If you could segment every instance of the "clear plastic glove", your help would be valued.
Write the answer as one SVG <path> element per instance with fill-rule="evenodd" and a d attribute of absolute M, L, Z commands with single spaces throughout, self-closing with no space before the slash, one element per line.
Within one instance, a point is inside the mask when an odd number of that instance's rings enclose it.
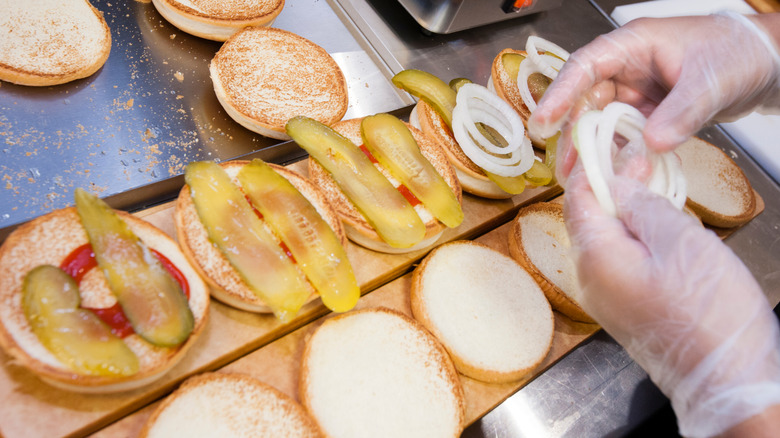
<path fill-rule="evenodd" d="M 719 121 L 733 120 L 755 109 L 773 112 L 780 108 L 780 57 L 771 37 L 780 38 L 780 13 L 762 16 L 762 25 L 769 27 L 769 33 L 745 17 L 733 14 L 696 17 L 635 20 L 612 32 L 601 36 L 572 54 L 556 79 L 547 91 L 529 121 L 529 130 L 547 138 L 562 128 L 564 121 L 575 122 L 581 112 L 590 109 L 600 109 L 614 99 L 637 107 L 648 118 L 644 136 L 648 148 L 660 152 L 670 150 L 685 141 L 713 118 Z M 568 138 L 568 132 L 566 128 L 559 154 L 559 175 L 564 181 L 577 158 Z"/>
<path fill-rule="evenodd" d="M 618 218 L 603 213 L 591 190 L 580 163 L 571 173 L 566 193 L 565 219 L 575 249 L 579 278 L 584 295 L 583 307 L 612 336 L 622 345 L 671 401 L 682 435 L 693 437 L 714 436 L 780 403 L 780 331 L 774 314 L 760 287 L 742 262 L 714 233 L 703 228 L 695 219 L 676 209 L 665 199 L 653 194 L 637 181 L 621 176 L 615 177 L 610 187 L 617 206 Z"/>

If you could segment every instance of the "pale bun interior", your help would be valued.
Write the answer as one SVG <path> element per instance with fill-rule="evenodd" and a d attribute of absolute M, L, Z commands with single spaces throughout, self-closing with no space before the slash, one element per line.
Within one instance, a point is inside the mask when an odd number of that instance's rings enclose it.
<path fill-rule="evenodd" d="M 426 257 L 414 272 L 411 293 L 411 304 L 414 316 L 442 342 L 460 372 L 475 379 L 488 382 L 507 382 L 520 379 L 538 367 L 546 357 L 551 347 L 554 333 L 554 320 L 551 307 L 542 291 L 531 276 L 513 259 L 489 247 L 470 241 L 456 241 L 439 246 Z"/>
<path fill-rule="evenodd" d="M 236 32 L 248 26 L 271 26 L 284 7 L 284 0 L 271 0 L 248 2 L 205 0 L 151 0 L 159 13 L 169 22 L 186 33 L 203 38 L 218 41 L 225 41 Z"/>

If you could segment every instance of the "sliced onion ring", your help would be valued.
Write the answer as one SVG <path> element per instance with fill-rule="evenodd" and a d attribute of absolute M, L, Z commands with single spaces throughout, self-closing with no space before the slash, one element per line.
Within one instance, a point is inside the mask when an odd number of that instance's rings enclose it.
<path fill-rule="evenodd" d="M 455 138 L 463 151 L 474 163 L 487 172 L 506 177 L 521 176 L 533 166 L 534 155 L 530 140 L 526 137 L 522 120 L 515 110 L 506 102 L 482 86 L 471 83 L 462 86 L 458 91 L 452 121 L 452 128 Z M 497 131 L 508 142 L 506 146 L 496 145 L 482 134 L 477 127 L 478 122 Z"/>
<path fill-rule="evenodd" d="M 528 84 L 528 80 L 531 75 L 535 73 L 539 73 L 553 80 L 557 78 L 558 72 L 569 58 L 570 54 L 559 46 L 549 41 L 537 36 L 529 36 L 526 42 L 526 57 L 520 62 L 517 79 L 517 83 L 523 102 L 532 113 L 535 110 L 537 105 L 532 96 Z M 540 50 L 546 53 L 539 54 Z"/>
<path fill-rule="evenodd" d="M 616 133 L 624 137 L 635 146 L 644 148 L 642 133 L 645 123 L 645 118 L 635 107 L 619 102 L 612 102 L 603 111 L 591 111 L 583 115 L 577 122 L 573 135 L 574 145 L 578 152 L 591 188 L 603 211 L 609 215 L 616 216 L 617 211 L 609 189 L 608 181 L 614 177 L 613 159 L 618 150 L 613 141 Z M 673 152 L 659 154 L 645 149 L 645 153 L 652 167 L 652 172 L 645 184 L 651 191 L 669 199 L 676 208 L 682 209 L 686 200 L 686 183 L 679 160 Z"/>

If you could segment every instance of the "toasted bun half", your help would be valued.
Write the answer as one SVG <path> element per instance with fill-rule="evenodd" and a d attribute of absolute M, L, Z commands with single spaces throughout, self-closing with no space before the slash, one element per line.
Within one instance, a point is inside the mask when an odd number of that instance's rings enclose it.
<path fill-rule="evenodd" d="M 442 147 L 446 154 L 447 158 L 455 170 L 458 179 L 464 191 L 482 197 L 494 199 L 506 199 L 513 196 L 499 188 L 494 182 L 490 181 L 481 168 L 471 161 L 461 149 L 447 125 L 438 113 L 429 105 L 422 100 L 417 103 L 410 115 L 410 124 L 418 128 L 428 137 L 432 139 Z"/>
<path fill-rule="evenodd" d="M 551 348 L 554 330 L 554 319 L 550 305 L 539 287 L 527 272 L 513 259 L 489 247 L 470 241 L 456 241 L 439 246 L 428 255 L 414 271 L 411 290 L 411 304 L 414 316 L 440 340 L 450 354 L 458 371 L 475 379 L 488 382 L 506 382 L 520 379 L 541 364 Z"/>
<path fill-rule="evenodd" d="M 0 25 L 3 35 L 0 39 L 0 80 L 31 86 L 45 86 L 61 84 L 90 76 L 103 66 L 109 55 L 111 44 L 110 30 L 101 12 L 96 9 L 86 0 L 40 0 L 36 1 L 6 1 L 0 16 Z"/>
<path fill-rule="evenodd" d="M 44 264 L 59 266 L 68 255 L 89 241 L 75 208 L 71 207 L 49 213 L 23 225 L 10 234 L 0 249 L 0 345 L 19 363 L 53 386 L 77 392 L 104 393 L 123 391 L 138 388 L 159 378 L 179 361 L 199 337 L 207 321 L 209 302 L 208 288 L 176 244 L 169 236 L 147 222 L 124 212 L 117 212 L 135 234 L 150 248 L 159 252 L 171 261 L 186 278 L 190 290 L 189 303 L 194 319 L 194 328 L 188 340 L 173 349 L 152 346 L 135 333 L 123 339 L 140 361 L 140 372 L 127 377 L 88 376 L 75 373 L 59 362 L 34 334 L 25 316 L 22 306 L 22 283 L 25 276 L 31 269 Z M 116 301 L 100 269 L 90 269 L 79 285 L 82 307 L 99 308 L 111 307 Z"/>
<path fill-rule="evenodd" d="M 252 312 L 270 313 L 271 309 L 258 297 L 253 293 L 227 259 L 210 241 L 206 229 L 200 221 L 189 191 L 189 187 L 185 185 L 182 189 L 176 202 L 174 217 L 178 240 L 184 253 L 211 288 L 211 293 L 213 297 L 231 306 Z M 348 241 L 337 215 L 322 192 L 303 177 L 292 171 L 281 166 L 268 164 L 297 188 L 311 203 L 323 219 L 328 223 L 343 245 Z M 240 185 L 236 177 L 240 169 L 249 161 L 228 161 L 220 164 L 233 179 L 235 184 Z M 309 301 L 318 298 L 312 286 Z"/>
<path fill-rule="evenodd" d="M 388 253 L 404 253 L 418 250 L 429 247 L 437 241 L 446 227 L 439 221 L 422 205 L 414 206 L 416 210 L 426 227 L 425 236 L 421 242 L 409 248 L 395 248 L 384 242 L 365 218 L 341 190 L 328 171 L 313 159 L 309 159 L 309 178 L 317 187 L 321 188 L 338 213 L 349 239 L 362 246 L 376 251 Z M 458 201 L 462 202 L 462 193 L 460 184 L 441 147 L 412 126 L 408 126 L 424 157 L 430 162 L 456 194 Z M 332 126 L 335 130 L 358 146 L 362 144 L 360 129 L 362 119 L 352 119 L 339 122 Z M 378 167 L 394 186 L 399 187 L 398 181 L 392 178 L 387 170 L 377 164 Z"/>
<path fill-rule="evenodd" d="M 675 150 L 681 160 L 683 173 L 687 181 L 687 198 L 686 205 L 706 224 L 718 227 L 734 227 L 745 223 L 752 218 L 756 208 L 756 198 L 753 188 L 741 168 L 719 148 L 699 138 L 693 137 Z"/>
<path fill-rule="evenodd" d="M 500 97 L 511 105 L 520 115 L 525 125 L 531 114 L 530 110 L 524 103 L 517 84 L 517 77 L 511 78 L 503 64 L 503 55 L 510 53 L 526 56 L 527 52 L 523 50 L 516 50 L 508 48 L 498 53 L 493 62 L 491 68 L 491 77 L 487 86 Z"/>
<path fill-rule="evenodd" d="M 438 341 L 415 320 L 396 311 L 385 308 L 370 308 L 338 315 L 328 319 L 313 332 L 306 345 L 303 355 L 299 388 L 301 402 L 315 419 L 326 436 L 347 438 L 352 437 L 459 437 L 464 424 L 465 408 L 464 393 L 457 373 L 447 353 Z"/>
<path fill-rule="evenodd" d="M 218 100 L 233 119 L 248 129 L 268 137 L 286 140 L 290 138 L 285 132 L 285 125 L 290 118 L 301 115 L 309 117 L 329 126 L 344 117 L 348 106 L 347 83 L 341 70 L 334 60 L 324 49 L 310 41 L 293 33 L 279 29 L 263 27 L 247 27 L 230 37 L 216 54 L 210 65 L 210 73 Z"/>
<path fill-rule="evenodd" d="M 241 0 L 222 1 L 218 0 L 152 0 L 153 4 L 161 15 L 172 24 L 183 31 L 202 38 L 218 41 L 225 41 L 237 31 L 250 26 L 270 26 L 284 7 L 284 0 L 255 0 L 251 1 Z"/>
<path fill-rule="evenodd" d="M 570 252 L 571 244 L 564 221 L 562 204 L 550 202 L 538 202 L 520 209 L 511 226 L 508 240 L 510 253 L 514 259 L 528 271 L 539 285 L 554 309 L 576 321 L 591 323 L 595 322 L 580 306 L 582 292 L 578 283 L 576 266 Z"/>
<path fill-rule="evenodd" d="M 273 438 L 280 437 L 313 438 L 321 436 L 317 425 L 300 404 L 288 396 L 272 387 L 246 375 L 222 373 L 206 373 L 188 379 L 174 392 L 164 399 L 148 420 L 139 436 L 143 438 L 166 438 L 175 436 L 228 438 L 235 437 L 262 437 Z"/>

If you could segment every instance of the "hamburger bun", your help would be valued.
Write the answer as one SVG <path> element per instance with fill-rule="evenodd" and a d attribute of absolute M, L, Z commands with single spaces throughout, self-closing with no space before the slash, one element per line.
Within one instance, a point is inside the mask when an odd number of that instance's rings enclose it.
<path fill-rule="evenodd" d="M 686 207 L 690 208 L 704 223 L 712 226 L 728 228 L 744 224 L 752 218 L 755 212 L 757 203 L 755 193 L 749 181 L 739 166 L 719 148 L 697 137 L 693 137 L 675 150 L 681 160 L 682 170 L 687 182 L 687 194 Z"/>
<path fill-rule="evenodd" d="M 415 320 L 394 310 L 383 308 L 370 308 L 330 317 L 311 334 L 304 349 L 299 387 L 301 402 L 319 425 L 325 436 L 340 437 L 407 437 L 459 437 L 464 426 L 465 408 L 464 393 L 457 373 L 447 353 L 438 341 Z"/>
<path fill-rule="evenodd" d="M 484 245 L 469 241 L 456 241 L 439 246 L 428 255 L 414 271 L 411 289 L 411 305 L 414 317 L 438 338 L 446 348 L 459 372 L 477 380 L 496 383 L 518 380 L 538 367 L 546 357 L 552 345 L 554 329 L 554 320 L 551 307 L 542 291 L 531 276 L 513 259 Z"/>
<path fill-rule="evenodd" d="M 0 19 L 0 27 L 3 31 L 3 36 L 0 40 L 0 80 L 31 86 L 45 86 L 61 84 L 90 76 L 103 66 L 109 55 L 111 44 L 110 30 L 101 12 L 96 9 L 86 0 L 38 0 L 34 1 L 9 1 L 5 3 Z"/>
<path fill-rule="evenodd" d="M 22 307 L 22 283 L 27 273 L 34 268 L 46 264 L 58 266 L 76 249 L 89 242 L 75 207 L 69 207 L 46 214 L 23 225 L 10 234 L 0 249 L 0 344 L 14 360 L 53 386 L 71 391 L 90 393 L 105 393 L 131 390 L 147 384 L 159 378 L 179 361 L 195 342 L 206 325 L 209 305 L 208 288 L 173 240 L 162 231 L 135 216 L 119 211 L 118 215 L 148 247 L 159 252 L 174 264 L 185 278 L 189 287 L 189 306 L 194 318 L 194 326 L 189 338 L 176 347 L 167 348 L 151 345 L 134 332 L 123 339 L 139 360 L 140 368 L 138 372 L 126 377 L 87 375 L 76 373 L 58 360 L 44 345 L 32 330 Z M 79 285 L 82 307 L 105 308 L 115 305 L 116 299 L 100 269 L 90 269 Z"/>
<path fill-rule="evenodd" d="M 491 75 L 488 81 L 487 87 L 497 95 L 512 106 L 521 117 L 526 128 L 528 120 L 531 116 L 531 112 L 524 102 L 517 84 L 517 77 L 510 76 L 504 64 L 504 55 L 511 54 L 526 56 L 527 52 L 523 50 L 516 50 L 508 48 L 498 53 L 493 62 L 491 68 Z M 529 81 L 529 89 L 534 96 L 543 94 L 545 89 L 539 87 L 539 82 L 535 81 Z M 546 149 L 545 141 L 532 138 L 533 145 L 542 150 Z M 538 73 L 535 73 L 530 76 L 539 75 L 545 83 L 550 80 Z"/>
<path fill-rule="evenodd" d="M 174 217 L 178 240 L 185 255 L 209 285 L 213 297 L 231 306 L 251 312 L 270 313 L 271 309 L 250 289 L 227 259 L 209 239 L 208 232 L 199 219 L 197 211 L 191 197 L 189 188 L 186 184 L 182 189 L 176 202 Z M 284 177 L 309 200 L 323 219 L 328 223 L 342 244 L 346 245 L 347 240 L 342 226 L 337 215 L 322 192 L 316 187 L 295 172 L 278 165 L 268 164 L 278 173 Z M 240 184 L 236 178 L 239 171 L 249 161 L 228 161 L 220 164 L 236 184 Z M 316 292 L 310 284 L 311 290 L 310 302 L 317 298 Z"/>
<path fill-rule="evenodd" d="M 445 153 L 448 160 L 451 164 L 464 191 L 482 197 L 494 199 L 506 199 L 513 196 L 502 189 L 488 178 L 479 166 L 474 163 L 461 149 L 442 117 L 427 103 L 420 100 L 410 114 L 410 124 L 422 131 L 425 135 L 439 144 Z"/>
<path fill-rule="evenodd" d="M 596 322 L 581 308 L 582 293 L 577 278 L 577 269 L 571 254 L 571 244 L 564 221 L 562 204 L 550 202 L 538 202 L 520 209 L 511 226 L 508 240 L 510 253 L 515 260 L 528 271 L 541 288 L 554 309 L 576 321 L 591 323 Z"/>
<path fill-rule="evenodd" d="M 283 9 L 285 0 L 232 0 L 228 1 L 206 0 L 152 0 L 157 11 L 169 22 L 183 31 L 202 38 L 218 41 L 225 41 L 236 32 L 246 27 L 253 26 L 270 26 Z"/>
<path fill-rule="evenodd" d="M 290 139 L 285 130 L 285 125 L 290 118 L 301 115 L 309 117 L 329 126 L 343 118 L 348 106 L 347 83 L 341 70 L 334 60 L 324 49 L 310 41 L 293 33 L 279 29 L 259 27 L 248 27 L 238 32 L 228 39 L 216 54 L 210 65 L 210 73 L 217 98 L 230 117 L 249 130 L 271 138 L 286 140 Z"/>
<path fill-rule="evenodd" d="M 164 399 L 144 425 L 139 438 L 166 438 L 175 436 L 228 438 L 235 437 L 261 437 L 274 438 L 279 437 L 314 438 L 322 436 L 316 424 L 300 404 L 280 391 L 249 376 L 224 373 L 206 373 L 188 379 L 174 392 Z"/>
<path fill-rule="evenodd" d="M 395 248 L 384 242 L 374 229 L 341 190 L 329 172 L 314 159 L 309 159 L 309 179 L 324 192 L 326 196 L 337 212 L 344 226 L 347 237 L 354 242 L 371 250 L 387 253 L 404 253 L 423 249 L 431 246 L 436 242 L 447 227 L 433 216 L 422 204 L 416 205 L 415 209 L 425 225 L 426 231 L 423 240 L 409 248 Z M 415 128 L 407 125 L 418 145 L 423 156 L 429 161 L 455 193 L 458 201 L 462 203 L 462 195 L 461 188 L 453 169 L 450 165 L 442 148 Z M 336 131 L 348 139 L 357 146 L 363 144 L 360 131 L 362 119 L 351 119 L 336 123 L 331 127 Z M 401 185 L 390 176 L 389 172 L 378 164 L 375 164 L 397 189 Z"/>

